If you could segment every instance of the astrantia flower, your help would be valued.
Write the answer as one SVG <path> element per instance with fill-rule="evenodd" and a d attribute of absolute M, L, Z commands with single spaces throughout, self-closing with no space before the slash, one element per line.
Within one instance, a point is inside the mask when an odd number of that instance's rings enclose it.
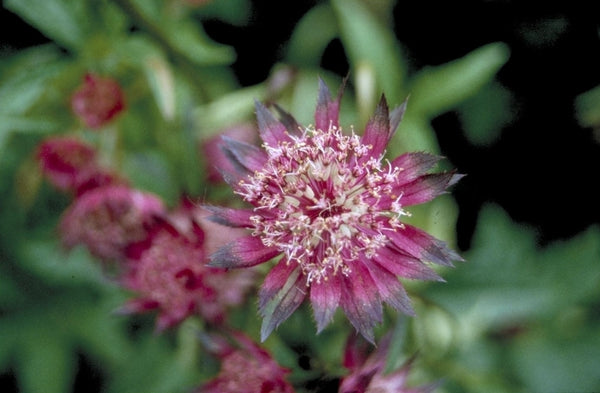
<path fill-rule="evenodd" d="M 423 262 L 428 261 L 447 266 L 461 258 L 443 243 L 423 231 L 403 222 L 403 217 L 409 214 L 404 207 L 430 201 L 461 177 L 452 173 L 427 173 L 440 158 L 426 153 L 407 153 L 389 161 L 384 159 L 385 149 L 403 115 L 404 105 L 390 111 L 383 96 L 362 136 L 343 132 L 338 122 L 341 93 L 334 101 L 325 84 L 321 81 L 314 126 L 301 127 L 292 116 L 278 108 L 283 120 L 279 121 L 261 104 L 257 102 L 256 109 L 259 129 L 264 149 L 225 138 L 226 151 L 236 166 L 236 171 L 229 174 L 228 180 L 236 193 L 253 207 L 248 210 L 213 208 L 216 220 L 229 225 L 250 228 L 251 234 L 232 242 L 212 255 L 212 265 L 223 267 L 247 267 L 265 262 L 279 255 L 284 254 L 266 277 L 259 294 L 259 310 L 263 317 L 262 338 L 264 339 L 308 297 L 312 305 L 318 331 L 327 326 L 339 305 L 356 329 L 373 342 L 373 327 L 382 321 L 382 301 L 407 314 L 413 314 L 413 309 L 398 277 L 429 280 L 440 280 L 439 276 Z"/>
<path fill-rule="evenodd" d="M 106 124 L 125 109 L 125 100 L 123 92 L 117 81 L 108 77 L 102 77 L 93 73 L 87 73 L 84 77 L 84 82 L 75 92 L 71 98 L 71 106 L 74 113 L 82 119 L 86 126 L 95 129 L 99 128 Z"/>
<path fill-rule="evenodd" d="M 157 310 L 159 314 L 156 325 L 159 331 L 176 325 L 192 314 L 198 314 L 208 323 L 219 324 L 224 321 L 227 308 L 240 304 L 244 300 L 244 296 L 254 281 L 252 271 L 231 271 L 206 267 L 206 247 L 209 236 L 220 236 L 231 239 L 235 237 L 232 229 L 212 223 L 213 234 L 209 234 L 188 210 L 186 216 L 176 211 L 165 220 L 160 220 L 152 227 L 148 236 L 144 241 L 130 245 L 128 249 L 128 271 L 122 280 L 124 286 L 136 293 L 136 298 L 129 302 L 121 311 L 126 312 L 141 312 Z"/>
<path fill-rule="evenodd" d="M 355 336 L 351 336 L 347 344 L 344 359 L 344 366 L 349 369 L 350 373 L 346 376 L 342 378 L 339 390 L 339 393 L 431 393 L 435 388 L 439 386 L 439 383 L 434 383 L 418 387 L 407 387 L 407 381 L 414 358 L 409 359 L 404 365 L 396 370 L 386 373 L 385 371 L 388 354 L 390 336 L 388 335 L 381 340 L 376 350 L 369 354 L 368 349 L 359 342 Z"/>
<path fill-rule="evenodd" d="M 85 245 L 93 255 L 105 260 L 122 260 L 125 256 L 125 251 L 130 243 L 138 242 L 146 238 L 148 226 L 154 221 L 156 217 L 164 214 L 165 210 L 161 199 L 154 195 L 122 185 L 110 185 L 92 189 L 76 198 L 63 214 L 59 227 L 63 242 L 68 249 L 78 245 Z"/>
<path fill-rule="evenodd" d="M 233 342 L 228 342 L 222 337 L 216 336 L 205 339 L 211 351 L 221 360 L 221 369 L 218 375 L 198 389 L 195 393 L 247 393 L 251 392 L 262 393 L 294 393 L 293 387 L 284 379 L 290 371 L 279 366 L 267 351 L 259 346 L 241 332 L 234 332 L 232 336 Z"/>

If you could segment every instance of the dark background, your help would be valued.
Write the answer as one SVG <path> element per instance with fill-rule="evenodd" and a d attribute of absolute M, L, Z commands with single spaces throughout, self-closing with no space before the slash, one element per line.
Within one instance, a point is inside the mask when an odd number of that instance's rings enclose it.
<path fill-rule="evenodd" d="M 593 2 L 588 6 L 575 5 L 558 7 L 543 3 L 536 7 L 529 2 L 490 0 L 460 3 L 431 1 L 408 2 L 402 1 L 395 7 L 393 17 L 395 32 L 414 69 L 454 60 L 487 43 L 499 41 L 506 43 L 511 51 L 510 59 L 498 74 L 498 81 L 512 92 L 516 113 L 514 120 L 502 130 L 499 140 L 489 147 L 473 146 L 464 136 L 457 114 L 450 112 L 437 118 L 433 122 L 443 153 L 459 171 L 468 175 L 452 190 L 459 204 L 458 234 L 459 248 L 468 249 L 479 208 L 483 202 L 492 201 L 498 203 L 517 221 L 534 226 L 538 230 L 541 245 L 556 239 L 569 237 L 600 220 L 600 210 L 596 188 L 600 166 L 600 143 L 595 139 L 593 130 L 579 125 L 575 117 L 574 99 L 580 94 L 600 84 L 600 50 L 599 29 L 600 15 L 592 10 Z M 215 40 L 234 46 L 239 55 L 233 68 L 244 86 L 264 81 L 275 62 L 282 60 L 284 47 L 298 19 L 318 1 L 253 1 L 252 18 L 247 26 L 237 27 L 210 20 L 205 29 Z M 46 38 L 8 11 L 2 8 L 0 18 L 3 34 L 1 43 L 4 50 L 17 49 L 45 42 Z M 345 76 L 349 70 L 341 45 L 334 41 L 328 48 L 322 60 L 322 67 Z"/>

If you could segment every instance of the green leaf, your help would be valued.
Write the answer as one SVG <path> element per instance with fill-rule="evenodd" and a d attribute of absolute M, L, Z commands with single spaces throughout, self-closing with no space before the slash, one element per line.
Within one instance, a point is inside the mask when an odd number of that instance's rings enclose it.
<path fill-rule="evenodd" d="M 463 57 L 440 66 L 426 68 L 420 71 L 411 82 L 410 91 L 410 102 L 409 107 L 422 113 L 430 119 L 452 108 L 478 91 L 482 86 L 490 81 L 509 58 L 509 49 L 505 43 L 491 43 L 477 49 Z"/>
<path fill-rule="evenodd" d="M 89 34 L 90 20 L 93 20 L 93 15 L 88 15 L 87 8 L 87 2 L 78 0 L 47 0 L 43 1 L 31 0 L 6 0 L 4 4 L 6 8 L 21 16 L 26 21 L 39 30 L 44 34 L 61 45 L 69 49 L 76 49 L 84 45 L 86 39 Z"/>
<path fill-rule="evenodd" d="M 327 46 L 334 38 L 338 37 L 338 30 L 335 15 L 329 5 L 324 3 L 316 6 L 303 15 L 295 27 L 287 46 L 287 58 L 289 63 L 303 67 L 318 67 L 322 56 Z"/>
<path fill-rule="evenodd" d="M 357 69 L 363 64 L 367 64 L 375 70 L 379 91 L 384 91 L 389 101 L 394 105 L 401 103 L 405 97 L 405 86 L 404 82 L 406 69 L 399 45 L 391 28 L 381 21 L 367 8 L 363 2 L 356 0 L 333 0 L 331 3 L 338 19 L 342 42 L 353 68 Z"/>
<path fill-rule="evenodd" d="M 34 327 L 22 340 L 17 356 L 18 362 L 17 375 L 21 393 L 62 393 L 70 391 L 74 379 L 75 361 L 74 354 L 67 339 L 60 337 L 54 332 Z M 35 324 L 42 321 L 30 321 Z"/>

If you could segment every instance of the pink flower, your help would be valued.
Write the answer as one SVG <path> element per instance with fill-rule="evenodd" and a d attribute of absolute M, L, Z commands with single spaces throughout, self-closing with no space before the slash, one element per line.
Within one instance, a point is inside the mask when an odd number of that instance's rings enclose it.
<path fill-rule="evenodd" d="M 366 347 L 362 345 L 356 340 L 356 336 L 351 336 L 347 344 L 344 362 L 344 366 L 349 369 L 350 374 L 342 378 L 338 393 L 431 393 L 440 383 L 435 383 L 419 387 L 407 387 L 406 385 L 409 373 L 411 369 L 414 358 L 409 359 L 403 366 L 396 370 L 385 374 L 386 363 L 390 339 L 388 334 L 380 343 L 378 347 L 373 353 L 369 354 Z"/>
<path fill-rule="evenodd" d="M 314 126 L 301 127 L 291 115 L 276 107 L 281 116 L 280 122 L 260 103 L 256 104 L 257 119 L 264 149 L 230 139 L 225 140 L 225 148 L 235 164 L 235 171 L 225 175 L 233 190 L 251 205 L 252 209 L 211 208 L 218 222 L 250 229 L 251 234 L 229 243 L 211 256 L 211 265 L 228 268 L 253 266 L 283 255 L 267 275 L 259 293 L 259 311 L 263 317 L 262 336 L 263 340 L 306 299 L 310 300 L 319 333 L 330 321 L 339 305 L 352 324 L 369 341 L 373 342 L 373 327 L 382 321 L 382 301 L 409 315 L 414 314 L 410 301 L 398 277 L 427 280 L 442 280 L 424 261 L 450 266 L 460 257 L 443 243 L 421 230 L 403 222 L 403 217 L 409 215 L 405 207 L 430 201 L 442 193 L 461 177 L 453 173 L 428 173 L 440 158 L 426 153 L 406 153 L 390 161 L 384 159 L 385 148 L 396 130 L 405 109 L 404 105 L 390 111 L 383 95 L 361 138 L 353 132 L 344 134 L 338 122 L 341 93 L 333 101 L 326 85 L 321 80 Z"/>
<path fill-rule="evenodd" d="M 112 184 L 122 184 L 126 182 L 113 172 L 101 167 L 97 161 L 97 154 L 94 147 L 73 136 L 52 136 L 41 142 L 37 149 L 36 156 L 43 174 L 57 189 L 74 195 L 78 195 L 95 188 Z"/>
<path fill-rule="evenodd" d="M 213 337 L 210 343 L 211 349 L 221 361 L 221 369 L 218 375 L 198 389 L 195 393 L 246 393 L 250 392 L 263 393 L 294 393 L 293 387 L 284 379 L 290 371 L 278 365 L 267 351 L 259 346 L 241 332 L 236 332 L 231 335 L 235 342 L 230 343 L 221 337 Z"/>
<path fill-rule="evenodd" d="M 87 73 L 84 77 L 84 83 L 76 90 L 71 99 L 71 106 L 74 113 L 82 119 L 86 126 L 95 129 L 99 128 L 106 124 L 125 109 L 125 100 L 124 95 L 117 81 L 111 78 L 106 77 L 102 77 L 93 73 Z"/>
<path fill-rule="evenodd" d="M 147 235 L 147 229 L 157 216 L 164 214 L 164 207 L 162 202 L 157 196 L 127 187 L 123 185 L 109 185 L 90 190 L 76 198 L 71 205 L 63 214 L 59 227 L 64 245 L 69 249 L 80 244 L 86 246 L 93 255 L 105 260 L 122 260 L 125 256 L 125 252 L 129 244 L 143 240 Z"/>
<path fill-rule="evenodd" d="M 122 281 L 124 286 L 136 293 L 137 298 L 129 302 L 121 311 L 128 312 L 141 312 L 158 309 L 157 329 L 161 331 L 176 325 L 192 314 L 199 314 L 207 323 L 218 324 L 223 323 L 228 308 L 242 303 L 248 290 L 254 283 L 254 273 L 250 271 L 230 271 L 206 266 L 206 253 L 207 241 L 212 237 L 224 237 L 230 239 L 236 236 L 235 229 L 219 226 L 213 223 L 205 224 L 205 219 L 195 219 L 191 206 L 172 213 L 164 220 L 159 220 L 153 227 L 145 241 L 130 245 L 128 252 L 129 260 L 128 264 L 129 270 Z"/>

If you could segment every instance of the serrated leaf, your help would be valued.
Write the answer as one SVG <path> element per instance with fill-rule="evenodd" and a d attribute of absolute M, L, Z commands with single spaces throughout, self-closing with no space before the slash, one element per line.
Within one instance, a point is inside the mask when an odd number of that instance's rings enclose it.
<path fill-rule="evenodd" d="M 491 81 L 500 68 L 505 64 L 509 57 L 509 49 L 505 43 L 496 42 L 482 46 L 463 57 L 440 66 L 425 68 L 418 73 L 411 82 L 410 91 L 410 107 L 422 113 L 429 118 L 432 118 L 450 109 L 475 93 L 485 84 Z"/>

